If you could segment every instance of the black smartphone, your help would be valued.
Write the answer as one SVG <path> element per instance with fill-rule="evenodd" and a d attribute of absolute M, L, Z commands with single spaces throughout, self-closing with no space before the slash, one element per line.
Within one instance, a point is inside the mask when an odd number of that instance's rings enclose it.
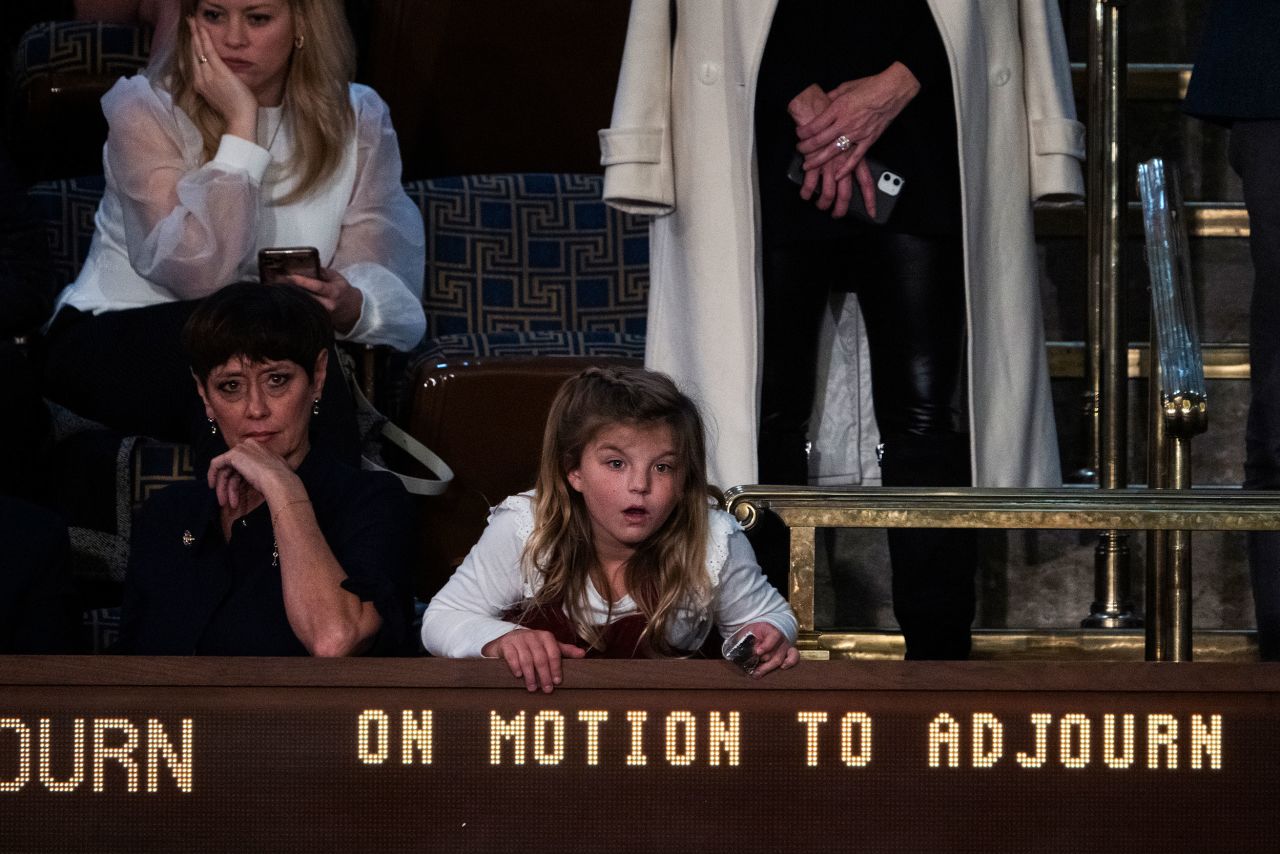
<path fill-rule="evenodd" d="M 320 278 L 320 267 L 318 251 L 315 247 L 278 247 L 259 250 L 258 261 L 260 281 L 265 284 L 274 284 L 286 281 L 288 276 L 295 274 L 313 278 Z"/>
<path fill-rule="evenodd" d="M 887 221 L 905 184 L 905 179 L 900 175 L 888 169 L 882 164 L 868 157 L 866 163 L 870 169 L 875 187 L 876 214 L 874 218 L 868 215 L 860 188 L 855 182 L 853 195 L 850 201 L 849 213 L 864 221 L 884 225 Z M 798 185 L 803 183 L 804 178 L 803 165 L 804 156 L 797 154 L 793 159 L 787 173 L 790 180 Z"/>

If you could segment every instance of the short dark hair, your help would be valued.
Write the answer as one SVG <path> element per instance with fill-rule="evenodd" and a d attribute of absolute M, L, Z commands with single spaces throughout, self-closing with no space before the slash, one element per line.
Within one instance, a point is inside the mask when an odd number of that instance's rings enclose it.
<path fill-rule="evenodd" d="M 305 290 L 290 284 L 266 285 L 256 282 L 241 282 L 226 286 L 203 300 L 191 315 L 182 332 L 182 345 L 190 360 L 192 371 L 203 384 L 212 370 L 234 357 L 242 357 L 252 362 L 288 360 L 300 365 L 306 372 L 309 379 L 313 377 L 317 354 L 332 345 L 334 337 L 331 321 L 323 307 Z"/>

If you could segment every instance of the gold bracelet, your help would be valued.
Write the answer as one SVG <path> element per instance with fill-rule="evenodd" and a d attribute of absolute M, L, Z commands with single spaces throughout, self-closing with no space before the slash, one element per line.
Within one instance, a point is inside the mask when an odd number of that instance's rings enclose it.
<path fill-rule="evenodd" d="M 310 498 L 305 498 L 303 499 L 297 499 L 287 502 L 282 506 L 272 513 L 272 517 L 273 523 L 278 516 L 287 509 L 292 506 L 300 504 L 311 504 Z"/>

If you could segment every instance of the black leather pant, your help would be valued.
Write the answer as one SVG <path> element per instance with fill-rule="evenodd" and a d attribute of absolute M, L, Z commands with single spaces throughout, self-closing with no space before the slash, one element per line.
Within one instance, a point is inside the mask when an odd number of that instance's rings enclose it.
<path fill-rule="evenodd" d="M 819 327 L 832 289 L 855 290 L 863 313 L 871 359 L 872 392 L 883 448 L 881 480 L 885 486 L 970 486 L 968 433 L 958 430 L 954 404 L 964 356 L 965 304 L 962 242 L 960 236 L 920 236 L 875 230 L 846 240 L 786 244 L 767 249 L 764 256 L 763 351 L 759 470 L 762 483 L 799 484 L 807 482 L 808 419 L 814 401 Z M 968 656 L 974 610 L 975 537 L 971 530 L 897 529 L 889 531 L 895 614 L 906 639 L 908 659 L 960 659 Z M 778 564 L 765 543 L 761 561 Z"/>

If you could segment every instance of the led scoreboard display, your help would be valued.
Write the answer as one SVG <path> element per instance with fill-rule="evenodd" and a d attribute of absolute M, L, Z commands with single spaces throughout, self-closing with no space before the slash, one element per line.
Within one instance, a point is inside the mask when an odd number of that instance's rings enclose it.
<path fill-rule="evenodd" d="M 1263 665 L 1206 664 L 888 663 L 814 662 L 753 682 L 722 662 L 566 662 L 565 686 L 550 695 L 526 693 L 497 662 L 0 657 L 0 851 L 450 850 L 503 851 L 653 850 L 678 845 L 689 851 L 859 850 L 863 851 L 1280 851 L 1274 799 L 1280 788 L 1280 667 Z"/>

